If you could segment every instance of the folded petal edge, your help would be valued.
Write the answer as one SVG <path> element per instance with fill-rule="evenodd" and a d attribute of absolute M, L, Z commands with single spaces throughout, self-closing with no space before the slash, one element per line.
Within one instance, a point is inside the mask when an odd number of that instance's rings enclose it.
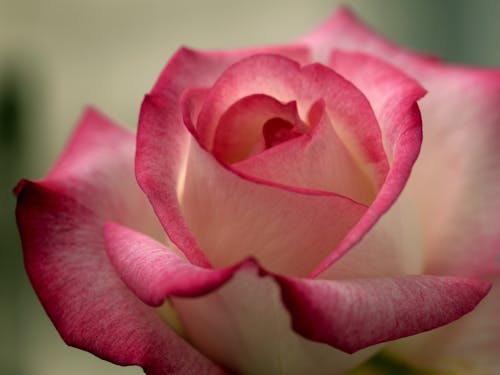
<path fill-rule="evenodd" d="M 235 274 L 252 268 L 258 277 L 271 277 L 280 287 L 282 300 L 291 317 L 293 329 L 307 339 L 328 344 L 345 352 L 352 353 L 369 346 L 426 331 L 451 322 L 471 311 L 489 291 L 491 284 L 482 280 L 424 275 L 350 280 L 319 280 L 296 278 L 273 274 L 262 268 L 255 260 L 250 258 L 228 268 L 218 269 L 203 268 L 192 264 L 178 256 L 163 245 L 146 236 L 119 225 L 108 222 L 105 227 L 106 247 L 112 263 L 124 281 L 140 299 L 147 304 L 157 306 L 170 296 L 194 298 L 208 294 L 229 283 Z"/>

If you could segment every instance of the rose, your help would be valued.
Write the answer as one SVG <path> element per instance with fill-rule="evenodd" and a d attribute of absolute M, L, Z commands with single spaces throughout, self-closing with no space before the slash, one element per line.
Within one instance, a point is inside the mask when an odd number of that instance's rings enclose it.
<path fill-rule="evenodd" d="M 341 373 L 364 360 L 380 347 L 375 344 L 411 335 L 416 336 L 391 343 L 387 348 L 410 361 L 432 366 L 456 366 L 461 359 L 482 372 L 499 368 L 494 338 L 497 286 L 473 313 L 443 328 L 417 335 L 457 319 L 474 308 L 485 295 L 498 278 L 495 245 L 500 229 L 493 216 L 499 210 L 496 197 L 498 134 L 500 76 L 497 72 L 454 67 L 396 48 L 362 26 L 343 9 L 322 26 L 292 45 L 251 50 L 204 52 L 182 49 L 173 57 L 142 106 L 137 139 L 94 110 L 88 109 L 61 158 L 41 182 L 22 181 L 16 190 L 18 197 L 17 217 L 23 245 L 27 272 L 45 309 L 67 343 L 119 364 L 137 364 L 152 374 L 252 373 L 321 374 Z M 421 103 L 423 126 L 417 101 L 425 94 L 421 84 L 429 91 Z M 136 143 L 135 176 L 145 194 L 137 187 L 133 168 Z"/>

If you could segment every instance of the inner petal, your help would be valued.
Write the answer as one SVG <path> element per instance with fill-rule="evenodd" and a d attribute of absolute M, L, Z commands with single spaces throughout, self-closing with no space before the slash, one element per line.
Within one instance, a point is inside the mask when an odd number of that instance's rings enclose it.
<path fill-rule="evenodd" d="M 304 134 L 297 129 L 293 129 L 296 127 L 291 123 L 278 117 L 269 120 L 264 124 L 263 129 L 263 133 L 265 145 L 265 148 L 268 149 L 294 138 Z"/>
<path fill-rule="evenodd" d="M 259 179 L 297 188 L 341 194 L 363 204 L 369 204 L 374 198 L 376 194 L 376 188 L 373 183 L 356 162 L 336 132 L 325 110 L 325 104 L 323 100 L 319 100 L 309 109 L 307 133 L 300 125 L 294 125 L 279 119 L 271 119 L 264 126 L 263 132 L 266 143 L 266 149 L 259 153 L 233 164 L 232 168 L 245 175 L 259 178 Z"/>
<path fill-rule="evenodd" d="M 291 102 L 284 104 L 272 97 L 262 94 L 255 94 L 242 98 L 231 105 L 221 117 L 217 127 L 212 152 L 218 159 L 230 164 L 243 160 L 268 148 L 299 135 L 308 130 L 307 126 L 301 122 L 298 116 L 296 102 Z"/>

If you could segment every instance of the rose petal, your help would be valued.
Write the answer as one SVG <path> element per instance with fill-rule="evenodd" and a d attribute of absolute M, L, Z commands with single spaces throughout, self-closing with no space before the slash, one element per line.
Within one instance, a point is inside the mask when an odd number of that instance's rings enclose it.
<path fill-rule="evenodd" d="M 340 374 L 360 363 L 377 349 L 366 349 L 355 355 L 348 355 L 326 345 L 306 340 L 292 330 L 289 315 L 281 301 L 277 281 L 265 275 L 251 259 L 226 269 L 204 269 L 191 264 L 176 255 L 163 245 L 139 233 L 119 225 L 110 223 L 106 227 L 107 251 L 118 273 L 124 281 L 145 303 L 156 306 L 168 297 L 181 297 L 173 300 L 191 340 L 205 353 L 228 368 L 239 373 L 282 373 L 298 375 L 311 372 L 328 375 Z"/>
<path fill-rule="evenodd" d="M 232 104 L 245 97 L 256 94 L 264 94 L 284 103 L 297 99 L 295 94 L 300 83 L 300 68 L 297 62 L 277 55 L 255 55 L 238 61 L 223 72 L 209 92 L 199 115 L 197 127 L 202 145 L 209 150 L 213 150 L 213 145 L 218 124 L 223 114 Z"/>
<path fill-rule="evenodd" d="M 147 222 L 150 229 L 155 220 L 154 215 L 136 184 L 133 173 L 134 137 L 126 131 L 115 126 L 95 111 L 88 109 L 65 152 L 47 178 L 39 182 L 22 181 L 16 189 L 18 195 L 17 218 L 23 246 L 26 270 L 42 304 L 63 338 L 68 344 L 91 352 L 103 358 L 122 365 L 141 365 L 148 374 L 204 374 L 223 373 L 218 367 L 191 347 L 171 330 L 151 308 L 147 307 L 134 296 L 117 276 L 105 254 L 102 227 L 105 220 L 111 219 L 141 230 Z M 156 223 L 150 233 L 154 235 L 160 226 Z"/>
<path fill-rule="evenodd" d="M 310 124 L 313 128 L 311 134 L 300 136 L 232 165 L 234 169 L 244 174 L 285 185 L 307 189 L 337 193 L 367 205 L 373 200 L 375 192 L 371 182 L 356 164 L 347 148 L 339 137 L 325 112 L 323 101 L 313 105 L 315 123 Z"/>
<path fill-rule="evenodd" d="M 368 277 L 404 274 L 421 272 L 420 243 L 415 241 L 415 237 L 411 232 L 417 230 L 413 227 L 412 212 L 407 210 L 401 212 L 402 207 L 407 205 L 406 197 L 401 197 L 397 205 L 394 204 L 405 187 L 414 163 L 419 153 L 422 137 L 420 113 L 416 102 L 425 92 L 416 82 L 402 72 L 378 59 L 363 54 L 343 53 L 337 52 L 332 63 L 334 68 L 361 89 L 368 99 L 375 113 L 381 130 L 384 147 L 390 162 L 389 172 L 377 196 L 365 214 L 344 240 L 316 270 L 314 276 L 324 271 L 321 278 L 356 277 Z M 405 214 L 403 223 L 401 217 L 402 212 Z"/>
<path fill-rule="evenodd" d="M 384 58 L 389 62 L 396 63 L 403 68 L 404 63 L 413 63 L 415 58 L 427 61 L 434 61 L 435 57 L 425 56 L 411 52 L 377 36 L 376 33 L 356 18 L 356 16 L 346 7 L 340 7 L 337 11 L 333 12 L 328 19 L 298 40 L 297 45 L 310 48 L 313 61 L 317 61 L 325 63 L 329 61 L 332 51 L 341 50 L 345 51 L 362 52 L 379 57 Z"/>
<path fill-rule="evenodd" d="M 350 358 L 330 349 L 329 355 L 326 347 L 300 338 L 292 333 L 286 305 L 294 329 L 306 338 L 325 343 L 348 352 L 353 352 L 374 344 L 431 329 L 454 320 L 473 309 L 489 290 L 491 284 L 479 280 L 448 277 L 423 276 L 335 281 L 300 279 L 268 274 L 251 259 L 230 268 L 219 270 L 201 269 L 174 255 L 161 244 L 141 234 L 117 225 L 107 225 L 107 249 L 119 274 L 145 303 L 157 305 L 163 292 L 163 298 L 175 296 L 174 303 L 190 338 L 202 351 L 234 371 L 264 373 L 278 373 L 285 369 L 293 371 L 295 365 L 301 364 L 300 369 L 317 369 L 322 373 L 330 373 L 334 369 L 340 372 L 339 366 L 352 365 L 356 357 Z M 135 264 L 131 272 L 130 264 Z M 181 273 L 174 277 L 178 269 Z"/>
<path fill-rule="evenodd" d="M 173 298 L 174 305 L 184 323 L 188 336 L 202 352 L 236 373 L 261 374 L 279 374 L 300 375 L 304 374 L 339 375 L 361 363 L 376 352 L 377 347 L 371 347 L 354 354 L 347 354 L 328 345 L 306 339 L 292 329 L 290 318 L 290 313 L 282 303 L 279 285 L 272 277 L 260 274 L 255 265 L 249 264 L 235 273 L 231 280 L 212 292 L 195 298 Z"/>
<path fill-rule="evenodd" d="M 380 132 L 371 109 L 362 93 L 329 68 L 318 64 L 308 65 L 302 68 L 295 62 L 282 56 L 272 55 L 257 55 L 242 60 L 229 67 L 220 77 L 208 93 L 198 119 L 198 129 L 202 146 L 208 150 L 212 150 L 218 122 L 225 111 L 237 100 L 250 95 L 263 93 L 284 103 L 297 100 L 300 115 L 304 120 L 311 106 L 320 99 L 325 100 L 325 108 L 333 126 L 362 172 L 374 181 L 375 189 L 381 186 L 387 172 L 387 162 L 380 139 Z"/>
<path fill-rule="evenodd" d="M 184 90 L 181 96 L 180 101 L 180 108 L 182 112 L 182 117 L 184 124 L 193 137 L 199 141 L 199 137 L 198 132 L 196 128 L 196 121 L 198 117 L 206 97 L 209 90 L 208 88 L 194 87 L 196 88 L 189 88 Z"/>
<path fill-rule="evenodd" d="M 214 156 L 227 163 L 231 164 L 244 159 L 250 156 L 254 153 L 255 146 L 263 139 L 263 128 L 265 123 L 269 120 L 275 118 L 280 118 L 292 124 L 296 121 L 297 115 L 296 101 L 284 104 L 270 96 L 262 94 L 256 94 L 247 96 L 233 103 L 221 117 L 217 127 L 214 142 L 213 152 Z"/>
<path fill-rule="evenodd" d="M 500 358 L 497 351 L 500 346 L 500 337 L 498 333 L 500 329 L 500 307 L 497 302 L 500 298 L 500 282 L 498 278 L 493 283 L 493 287 L 490 292 L 472 313 L 444 327 L 397 341 L 388 348 L 391 353 L 405 358 L 408 362 L 423 367 L 430 367 L 443 371 L 455 371 L 462 374 L 464 370 L 469 374 L 495 374 L 500 367 Z"/>
<path fill-rule="evenodd" d="M 210 87 L 227 67 L 236 62 L 247 57 L 260 54 L 277 54 L 301 63 L 305 63 L 310 61 L 310 52 L 309 48 L 303 46 L 289 45 L 279 45 L 275 46 L 266 46 L 260 47 L 225 50 L 216 50 L 204 51 L 185 48 L 180 48 L 161 73 L 151 92 L 152 95 L 166 96 L 175 95 L 178 100 L 182 92 L 187 88 L 200 87 Z M 183 72 L 188 74 L 174 74 Z"/>
<path fill-rule="evenodd" d="M 498 218 L 500 207 L 500 72 L 484 74 L 478 72 L 447 69 L 443 68 L 424 76 L 431 95 L 422 102 L 422 111 L 426 134 L 421 157 L 415 167 L 413 177 L 409 183 L 410 191 L 419 202 L 419 209 L 424 225 L 424 233 L 426 240 L 426 271 L 430 273 L 479 277 L 495 274 L 500 275 L 499 249 L 500 233 L 500 222 Z M 429 192 L 429 184 L 434 188 Z"/>
<path fill-rule="evenodd" d="M 500 234 L 500 223 L 497 219 L 500 208 L 498 189 L 500 178 L 499 158 L 500 118 L 500 71 L 449 65 L 428 57 L 402 49 L 382 38 L 359 21 L 349 12 L 343 9 L 301 41 L 306 45 L 313 45 L 316 52 L 337 49 L 360 51 L 371 53 L 396 65 L 423 84 L 430 93 L 421 102 L 425 137 L 421 154 L 408 183 L 408 188 L 422 222 L 426 253 L 425 270 L 435 274 L 458 275 L 477 277 L 497 278 L 500 272 L 498 243 Z M 467 358 L 487 358 L 474 363 L 481 372 L 491 366 L 498 354 L 499 343 L 486 339 L 482 345 L 472 344 L 478 336 L 477 331 L 488 334 L 494 330 L 479 330 L 475 324 L 466 323 L 458 328 L 452 340 L 442 340 L 447 349 L 444 361 L 464 355 L 464 351 L 454 349 L 468 347 Z M 485 326 L 494 327 L 497 321 L 498 299 L 490 298 L 484 303 L 484 319 L 481 314 L 482 308 L 475 314 Z M 441 357 L 434 356 L 435 365 L 439 365 Z M 451 335 L 453 330 L 454 323 L 447 332 Z M 482 337 L 476 343 L 483 342 Z"/>
<path fill-rule="evenodd" d="M 227 281 L 234 274 L 234 269 L 228 269 L 216 271 L 212 269 L 204 268 L 192 264 L 173 250 L 147 236 L 112 222 L 108 222 L 105 226 L 105 234 L 106 250 L 113 265 L 129 288 L 142 300 L 152 306 L 159 306 L 164 303 L 166 296 L 196 296 L 212 290 Z M 147 273 L 143 268 L 147 266 Z"/>
<path fill-rule="evenodd" d="M 141 110 L 137 138 L 136 174 L 139 184 L 149 199 L 168 236 L 178 248 L 182 250 L 191 262 L 200 265 L 208 266 L 209 262 L 183 220 L 179 205 L 178 194 L 182 195 L 182 177 L 185 170 L 187 152 L 191 138 L 186 127 L 182 125 L 182 116 L 180 110 L 180 98 L 185 89 L 191 87 L 210 87 L 225 68 L 236 61 L 251 54 L 272 51 L 292 57 L 300 61 L 308 58 L 308 49 L 303 47 L 268 47 L 270 48 L 212 52 L 198 52 L 186 49 L 179 50 L 169 62 L 152 91 L 157 100 L 164 103 L 167 110 L 158 117 L 158 111 L 149 111 L 151 100 L 146 99 Z"/>
<path fill-rule="evenodd" d="M 491 287 L 490 283 L 475 279 L 420 275 L 389 278 L 381 278 L 331 281 L 327 280 L 304 280 L 287 278 L 282 285 L 285 303 L 292 313 L 294 328 L 309 339 L 328 343 L 347 352 L 354 352 L 369 345 L 411 335 L 441 326 L 459 318 L 473 309 L 489 291 Z"/>
<path fill-rule="evenodd" d="M 218 267 L 230 265 L 250 256 L 254 256 L 271 270 L 288 274 L 305 275 L 312 271 L 315 265 L 328 254 L 359 219 L 366 207 L 344 197 L 334 194 L 321 194 L 307 191 L 291 190 L 275 184 L 238 175 L 223 166 L 210 154 L 196 142 L 192 142 L 187 163 L 187 169 L 182 198 L 182 210 L 185 221 L 201 245 L 206 255 L 214 265 Z M 157 106 L 156 111 L 160 112 L 164 109 Z"/>
<path fill-rule="evenodd" d="M 424 223 L 423 231 L 426 238 L 426 271 L 437 274 L 479 276 L 483 274 L 500 273 L 500 262 L 495 261 L 499 254 L 496 245 L 500 239 L 500 222 L 496 218 L 500 209 L 500 200 L 497 187 L 500 180 L 500 145 L 498 141 L 500 137 L 500 70 L 471 68 L 442 63 L 436 59 L 403 49 L 381 37 L 361 22 L 347 9 L 343 8 L 336 12 L 322 25 L 300 40 L 298 44 L 310 46 L 314 54 L 323 51 L 342 50 L 367 52 L 396 65 L 423 85 L 429 92 L 421 102 L 425 136 L 421 154 L 409 182 L 409 188 Z M 469 248 L 478 248 L 473 257 L 469 256 Z"/>

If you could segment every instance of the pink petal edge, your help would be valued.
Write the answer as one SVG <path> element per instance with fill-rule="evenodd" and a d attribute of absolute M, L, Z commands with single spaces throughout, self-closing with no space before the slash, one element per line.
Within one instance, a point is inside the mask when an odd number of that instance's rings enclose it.
<path fill-rule="evenodd" d="M 340 8 L 324 23 L 300 40 L 298 44 L 312 47 L 314 56 L 322 55 L 327 62 L 331 50 L 353 51 L 378 57 L 401 69 L 422 84 L 429 92 L 420 103 L 424 126 L 424 140 L 421 153 L 412 173 L 407 189 L 418 204 L 418 208 L 425 224 L 423 230 L 427 245 L 423 262 L 424 272 L 442 275 L 474 277 L 498 281 L 500 267 L 498 246 L 499 234 L 498 215 L 500 204 L 498 197 L 499 165 L 500 73 L 500 69 L 452 64 L 402 48 L 382 36 L 362 22 L 346 8 Z M 499 305 L 491 293 L 476 312 L 444 328 L 403 340 L 403 353 L 408 341 L 413 347 L 405 357 L 409 362 L 419 358 L 434 369 L 458 370 L 466 362 L 472 371 L 494 373 L 498 365 L 498 349 L 500 345 L 495 335 Z"/>
<path fill-rule="evenodd" d="M 193 139 L 189 147 L 189 156 L 183 168 L 189 171 L 183 180 L 183 192 L 179 198 L 176 190 L 163 193 L 180 206 L 179 222 L 170 222 L 170 227 L 166 226 L 170 234 L 177 230 L 179 225 L 186 225 L 187 234 L 197 241 L 210 261 L 217 267 L 227 266 L 247 257 L 251 254 L 258 258 L 275 271 L 285 272 L 285 266 L 291 274 L 308 274 L 321 258 L 334 247 L 346 232 L 359 218 L 366 207 L 345 197 L 331 193 L 302 191 L 240 175 L 219 162 Z M 143 103 L 143 111 L 149 118 L 143 117 L 141 121 L 156 121 L 155 127 L 160 128 L 161 120 L 168 115 L 169 103 L 165 103 L 165 98 L 148 96 Z M 259 219 L 263 215 L 280 218 L 271 225 Z M 312 257 L 303 251 L 305 245 L 316 249 L 316 254 Z M 331 231 L 331 227 L 332 223 L 337 224 L 337 231 Z M 160 191 L 166 187 L 164 183 L 155 190 Z M 160 212 L 166 216 L 173 213 L 166 211 Z M 220 235 L 220 230 L 224 230 L 224 236 Z M 241 217 L 236 222 L 233 217 Z M 292 233 L 288 228 L 295 228 Z M 248 237 L 248 241 L 241 240 Z"/>
<path fill-rule="evenodd" d="M 181 97 L 184 91 L 189 88 L 198 88 L 211 86 L 224 69 L 236 61 L 253 54 L 273 51 L 294 58 L 298 61 L 308 60 L 309 50 L 304 47 L 277 46 L 255 49 L 203 52 L 181 48 L 171 59 L 161 74 L 150 95 L 146 97 L 141 108 L 137 135 L 136 166 L 136 179 L 151 203 L 165 231 L 171 240 L 186 256 L 194 264 L 210 267 L 210 263 L 194 237 L 184 222 L 177 196 L 178 182 L 184 172 L 187 153 L 191 140 L 190 133 L 183 124 L 182 114 L 179 110 Z M 161 113 L 160 118 L 158 111 L 154 110 L 155 104 L 168 102 L 167 111 Z M 169 147 L 165 147 L 168 141 Z"/>
<path fill-rule="evenodd" d="M 389 211 L 403 191 L 410 176 L 414 164 L 419 154 L 422 141 L 422 121 L 420 112 L 417 102 L 426 92 L 421 86 L 402 72 L 380 60 L 367 55 L 344 52 L 335 52 L 334 69 L 338 69 L 339 73 L 358 86 L 368 99 L 374 111 L 380 125 L 385 151 L 391 164 L 385 181 L 371 205 L 364 215 L 342 242 L 312 273 L 312 277 L 317 276 L 326 270 L 350 251 L 353 251 L 367 233 L 386 230 L 384 221 L 379 220 Z"/>
<path fill-rule="evenodd" d="M 167 374 L 225 374 L 221 369 L 194 349 L 165 324 L 155 311 L 142 303 L 123 283 L 117 276 L 105 254 L 102 225 L 106 218 L 120 221 L 135 228 L 141 227 L 135 218 L 128 215 L 129 210 L 139 213 L 144 223 L 149 221 L 146 212 L 149 208 L 134 179 L 133 170 L 134 136 L 116 125 L 91 108 L 84 115 L 67 148 L 47 179 L 37 182 L 22 180 L 15 189 L 18 199 L 16 215 L 24 252 L 25 267 L 32 284 L 45 310 L 67 344 L 90 352 L 104 359 L 122 365 L 141 365 L 148 374 L 160 375 Z M 108 183 L 116 179 L 121 182 L 117 185 Z M 140 201 L 147 205 L 142 210 Z M 110 153 L 113 157 L 103 157 Z"/>
<path fill-rule="evenodd" d="M 195 298 L 212 292 L 230 282 L 231 278 L 241 270 L 249 267 L 255 269 L 260 276 L 271 276 L 280 287 L 284 303 L 291 315 L 293 327 L 298 333 L 311 340 L 326 343 L 350 354 L 368 346 L 429 330 L 448 323 L 471 311 L 490 290 L 491 284 L 480 280 L 431 276 L 404 276 L 396 278 L 384 278 L 336 281 L 303 279 L 273 274 L 266 271 L 252 258 L 225 269 L 202 269 L 179 258 L 158 242 L 128 228 L 111 223 L 106 225 L 106 249 L 119 275 L 141 300 L 150 305 L 155 305 L 170 296 L 179 296 Z M 172 278 L 179 268 L 183 277 Z M 129 268 L 134 263 L 134 269 Z"/>

